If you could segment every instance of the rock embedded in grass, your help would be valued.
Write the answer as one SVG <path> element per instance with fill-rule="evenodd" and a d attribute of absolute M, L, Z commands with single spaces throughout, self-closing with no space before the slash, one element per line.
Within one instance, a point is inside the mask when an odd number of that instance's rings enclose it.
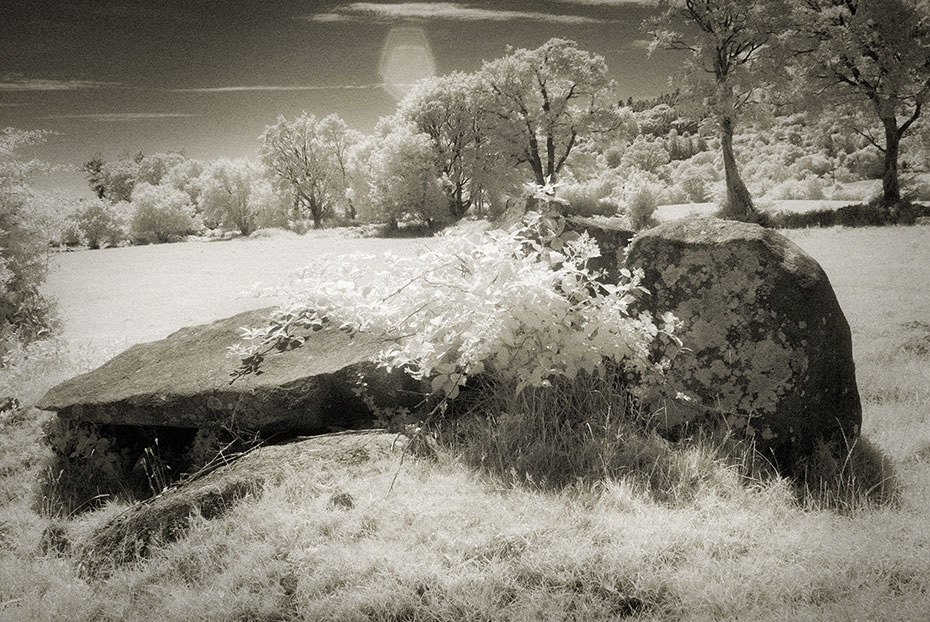
<path fill-rule="evenodd" d="M 86 576 L 105 576 L 116 567 L 148 557 L 155 546 L 172 542 L 184 537 L 195 515 L 207 520 L 220 518 L 244 498 L 261 495 L 266 487 L 285 484 L 288 479 L 301 481 L 314 497 L 328 491 L 326 480 L 337 475 L 341 478 L 365 464 L 400 451 L 403 446 L 396 435 L 375 430 L 321 435 L 282 445 L 261 447 L 202 476 L 170 488 L 156 497 L 130 506 L 127 510 L 95 527 L 74 546 L 76 560 Z M 354 499 L 346 492 L 340 491 L 334 494 L 342 499 L 338 503 L 340 510 L 347 511 L 354 507 Z"/>
<path fill-rule="evenodd" d="M 740 222 L 704 218 L 670 222 L 639 234 L 630 245 L 626 266 L 645 270 L 643 285 L 652 292 L 641 303 L 653 313 L 673 312 L 683 323 L 678 335 L 686 348 L 676 355 L 669 377 L 672 387 L 691 399 L 664 399 L 666 424 L 673 428 L 688 424 L 721 423 L 753 437 L 759 449 L 775 458 L 780 466 L 789 466 L 802 456 L 808 455 L 820 441 L 851 444 L 860 431 L 861 409 L 856 382 L 850 330 L 828 278 L 818 263 L 793 243 L 775 231 Z"/>
<path fill-rule="evenodd" d="M 60 417 L 89 423 L 184 428 L 218 428 L 254 431 L 266 436 L 275 433 L 310 433 L 357 426 L 371 420 L 373 414 L 369 405 L 413 408 L 422 398 L 422 387 L 399 369 L 389 373 L 374 363 L 383 344 L 376 337 L 352 336 L 337 330 L 324 330 L 313 333 L 301 348 L 267 355 L 259 373 L 245 376 L 230 384 L 230 374 L 240 363 L 227 349 L 240 341 L 241 327 L 264 327 L 272 309 L 247 312 L 208 324 L 184 328 L 159 341 L 135 345 L 97 369 L 64 382 L 50 390 L 37 405 L 40 409 L 56 411 Z M 369 401 L 357 394 L 363 381 Z"/>

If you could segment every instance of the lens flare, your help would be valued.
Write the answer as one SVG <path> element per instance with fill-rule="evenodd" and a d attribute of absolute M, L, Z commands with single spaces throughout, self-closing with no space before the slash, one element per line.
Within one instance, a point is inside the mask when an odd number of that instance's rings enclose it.
<path fill-rule="evenodd" d="M 379 70 L 386 91 L 397 100 L 402 99 L 414 84 L 421 79 L 435 76 L 435 64 L 428 40 L 423 29 L 419 27 L 405 26 L 392 28 L 385 41 L 382 51 Z"/>

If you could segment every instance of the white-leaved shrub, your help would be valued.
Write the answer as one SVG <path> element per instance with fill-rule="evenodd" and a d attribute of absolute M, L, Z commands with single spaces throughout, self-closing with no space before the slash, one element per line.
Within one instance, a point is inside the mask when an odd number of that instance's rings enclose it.
<path fill-rule="evenodd" d="M 136 241 L 165 243 L 174 238 L 186 235 L 198 229 L 193 208 L 187 194 L 169 186 L 154 186 L 144 182 L 135 184 L 132 194 L 132 204 L 131 231 Z"/>
<path fill-rule="evenodd" d="M 636 372 L 641 381 L 657 380 L 670 361 L 653 359 L 651 347 L 658 334 L 671 335 L 677 320 L 668 313 L 657 322 L 649 314 L 631 315 L 630 306 L 643 291 L 640 274 L 623 270 L 624 282 L 616 285 L 599 282 L 599 274 L 586 268 L 586 262 L 600 253 L 592 237 L 565 232 L 563 219 L 553 213 L 530 212 L 522 225 L 509 231 L 493 230 L 482 234 L 440 237 L 433 247 L 412 258 L 389 255 L 377 258 L 380 268 L 376 275 L 341 256 L 327 259 L 307 270 L 297 284 L 298 293 L 270 319 L 269 326 L 244 330 L 245 342 L 232 349 L 242 360 L 241 374 L 256 370 L 268 352 L 301 346 L 306 331 L 334 325 L 351 332 L 360 331 L 388 337 L 379 359 L 383 367 L 404 369 L 417 378 L 430 379 L 433 393 L 453 399 L 469 377 L 484 373 L 512 384 L 518 393 L 526 387 L 547 386 L 556 379 L 603 373 L 611 361 Z"/>

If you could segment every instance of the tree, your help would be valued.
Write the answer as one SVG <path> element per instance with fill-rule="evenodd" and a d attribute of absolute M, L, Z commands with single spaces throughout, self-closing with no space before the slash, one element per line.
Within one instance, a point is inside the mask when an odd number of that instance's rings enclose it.
<path fill-rule="evenodd" d="M 279 191 L 286 192 L 291 198 L 296 213 L 308 213 L 313 220 L 315 228 L 319 228 L 324 218 L 332 215 L 335 205 L 345 198 L 345 179 L 336 154 L 338 150 L 328 135 L 327 126 L 336 125 L 329 117 L 321 121 L 305 112 L 291 122 L 280 116 L 277 123 L 267 128 L 260 138 L 262 142 L 260 150 L 261 160 Z"/>
<path fill-rule="evenodd" d="M 208 166 L 203 172 L 200 182 L 200 206 L 206 219 L 237 229 L 244 235 L 250 234 L 256 228 L 254 206 L 250 201 L 254 183 L 260 178 L 261 172 L 258 166 L 244 159 L 235 160 L 219 159 Z"/>
<path fill-rule="evenodd" d="M 495 136 L 518 164 L 525 164 L 531 169 L 534 180 L 538 185 L 555 182 L 573 149 L 583 137 L 615 131 L 620 125 L 605 62 L 602 57 L 578 49 L 575 42 L 554 38 L 534 50 L 518 49 L 501 58 L 484 64 L 480 74 L 480 82 L 487 97 L 482 103 L 495 124 L 485 135 Z"/>
<path fill-rule="evenodd" d="M 254 214 L 255 225 L 258 229 L 265 228 L 276 228 L 285 229 L 289 227 L 289 216 L 291 211 L 288 203 L 288 199 L 275 190 L 270 181 L 262 177 L 253 181 L 248 201 L 249 210 Z"/>
<path fill-rule="evenodd" d="M 342 192 L 336 198 L 336 207 L 342 206 L 343 213 L 352 221 L 357 217 L 356 209 L 350 198 L 345 191 L 351 184 L 348 159 L 350 150 L 361 138 L 361 134 L 349 128 L 345 122 L 337 115 L 332 114 L 320 120 L 319 129 L 324 147 L 328 150 L 333 160 Z"/>
<path fill-rule="evenodd" d="M 407 126 L 401 125 L 379 141 L 370 156 L 369 161 L 371 172 L 369 199 L 378 218 L 395 229 L 400 219 L 415 218 L 432 227 L 443 218 L 445 197 L 440 186 L 430 137 L 422 133 L 415 133 Z"/>
<path fill-rule="evenodd" d="M 184 192 L 189 196 L 192 203 L 199 206 L 201 176 L 204 169 L 204 164 L 200 160 L 194 159 L 186 159 L 171 167 L 160 181 L 161 184 L 168 185 Z"/>
<path fill-rule="evenodd" d="M 139 161 L 135 178 L 137 182 L 144 182 L 153 185 L 158 185 L 172 168 L 184 162 L 186 158 L 182 154 L 172 152 L 170 153 L 158 153 L 145 156 Z"/>
<path fill-rule="evenodd" d="M 136 180 L 139 164 L 136 160 L 121 159 L 115 161 L 107 162 L 102 165 L 100 172 L 104 196 L 114 203 L 130 200 Z"/>
<path fill-rule="evenodd" d="M 489 152 L 490 138 L 482 133 L 485 113 L 481 110 L 478 75 L 456 72 L 445 75 L 419 81 L 400 103 L 398 109 L 398 116 L 402 122 L 410 123 L 416 131 L 428 135 L 433 144 L 437 166 L 443 178 L 450 216 L 455 220 L 461 218 L 471 206 L 479 189 L 472 183 L 478 180 L 485 165 L 494 156 Z"/>
<path fill-rule="evenodd" d="M 82 166 L 82 171 L 86 174 L 89 186 L 98 198 L 105 198 L 106 185 L 105 184 L 102 169 L 105 162 L 102 157 L 102 154 L 98 152 L 93 155 L 91 159 L 85 162 Z"/>
<path fill-rule="evenodd" d="M 861 131 L 883 154 L 883 205 L 888 210 L 901 200 L 898 167 L 901 141 L 913 128 L 930 93 L 930 4 L 925 0 L 791 0 L 791 18 L 798 35 L 796 46 L 796 67 L 800 75 L 808 77 L 818 96 L 810 99 L 821 100 L 824 93 L 830 92 L 845 100 L 868 105 L 881 123 L 885 139 L 881 142 L 867 131 Z"/>
<path fill-rule="evenodd" d="M 710 114 L 717 123 L 724 166 L 727 193 L 723 214 L 734 218 L 751 219 L 756 211 L 751 196 L 740 174 L 733 148 L 733 140 L 736 125 L 754 105 L 759 103 L 761 93 L 775 78 L 777 35 L 783 28 L 784 9 L 779 0 L 752 2 L 748 0 L 661 0 L 664 9 L 657 18 L 647 21 L 644 26 L 653 36 L 652 50 L 658 47 L 688 52 L 681 80 L 682 98 L 698 108 L 703 116 Z"/>

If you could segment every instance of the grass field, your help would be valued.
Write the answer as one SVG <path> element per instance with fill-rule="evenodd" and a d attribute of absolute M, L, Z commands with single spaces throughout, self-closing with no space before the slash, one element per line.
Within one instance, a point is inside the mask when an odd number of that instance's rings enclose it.
<path fill-rule="evenodd" d="M 733 469 L 695 452 L 682 458 L 694 476 L 684 496 L 660 499 L 625 479 L 584 483 L 556 492 L 474 473 L 452 460 L 405 462 L 392 491 L 388 491 L 399 462 L 394 456 L 355 466 L 294 475 L 217 521 L 198 520 L 187 537 L 158 549 L 152 559 L 97 580 L 82 578 L 68 555 L 41 549 L 42 533 L 53 521 L 34 512 L 30 495 L 45 451 L 38 443 L 43 416 L 33 410 L 0 425 L 0 620 L 609 620 L 926 620 L 930 609 L 930 270 L 930 227 L 907 228 L 798 230 L 786 234 L 823 265 L 851 325 L 864 420 L 862 433 L 892 458 L 904 491 L 897 506 L 859 507 L 847 512 L 803 506 L 782 479 L 742 484 Z M 256 281 L 280 284 L 282 272 L 308 264 L 319 253 L 411 251 L 421 242 L 308 238 L 273 241 L 254 240 L 157 246 L 74 253 L 54 257 L 46 291 L 59 299 L 66 346 L 26 359 L 18 376 L 4 378 L 5 385 L 34 395 L 58 379 L 94 363 L 120 345 L 161 337 L 183 325 L 210 320 L 270 302 L 236 297 Z M 55 524 L 76 536 L 121 508 L 114 505 Z M 327 503 L 333 490 L 348 491 L 357 501 L 352 510 Z"/>

